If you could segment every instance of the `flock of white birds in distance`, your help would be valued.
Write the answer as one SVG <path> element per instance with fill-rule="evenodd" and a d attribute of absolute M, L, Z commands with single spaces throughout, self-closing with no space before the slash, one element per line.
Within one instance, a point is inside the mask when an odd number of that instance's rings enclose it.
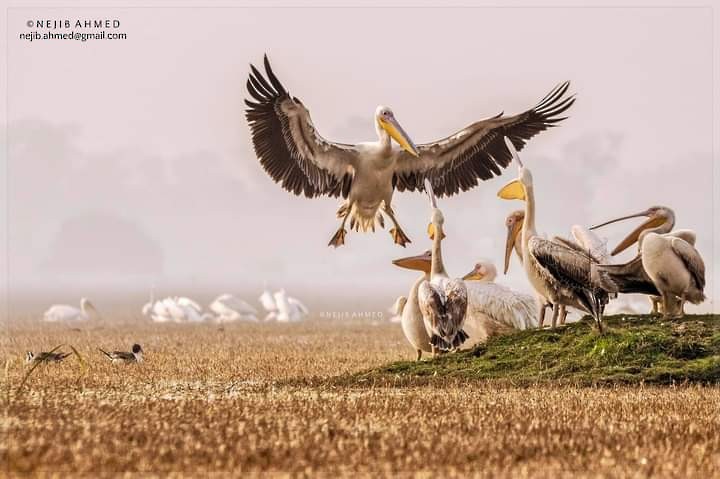
<path fill-rule="evenodd" d="M 247 302 L 231 294 L 221 294 L 210 303 L 206 312 L 198 302 L 186 297 L 173 296 L 155 300 L 152 292 L 150 299 L 142 308 L 142 315 L 155 323 L 193 323 L 214 322 L 220 324 L 240 321 L 251 322 L 260 322 L 258 309 Z M 309 315 L 309 310 L 301 301 L 288 295 L 283 288 L 273 293 L 266 289 L 258 299 L 265 312 L 264 321 L 289 322 L 301 321 Z M 61 304 L 52 306 L 43 314 L 43 320 L 49 322 L 64 322 L 85 321 L 99 318 L 100 314 L 92 302 L 82 297 L 79 307 Z"/>

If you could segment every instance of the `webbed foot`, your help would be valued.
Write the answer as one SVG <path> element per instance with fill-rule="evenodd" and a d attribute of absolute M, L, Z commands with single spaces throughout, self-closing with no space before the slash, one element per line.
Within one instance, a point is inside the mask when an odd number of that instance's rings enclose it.
<path fill-rule="evenodd" d="M 336 248 L 345 244 L 345 239 L 346 231 L 343 227 L 337 230 L 337 231 L 331 239 L 328 245 Z"/>
<path fill-rule="evenodd" d="M 407 244 L 412 242 L 411 241 L 400 228 L 392 228 L 390 231 L 391 236 L 392 236 L 395 243 L 405 248 Z"/>

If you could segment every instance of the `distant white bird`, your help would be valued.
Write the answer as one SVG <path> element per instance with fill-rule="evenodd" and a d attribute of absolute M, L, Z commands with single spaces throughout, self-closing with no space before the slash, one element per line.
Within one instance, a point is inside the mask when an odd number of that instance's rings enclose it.
<path fill-rule="evenodd" d="M 67 321 L 85 321 L 90 319 L 99 317 L 99 313 L 92 303 L 86 298 L 81 298 L 80 304 L 80 308 L 62 304 L 52 306 L 44 313 L 43 318 L 44 321 L 52 322 Z"/>
<path fill-rule="evenodd" d="M 173 298 L 178 305 L 182 307 L 189 307 L 193 309 L 198 313 L 202 312 L 202 307 L 198 303 L 191 299 L 186 297 L 177 297 L 177 296 Z"/>
<path fill-rule="evenodd" d="M 390 322 L 397 323 L 401 322 L 404 309 L 407 304 L 407 297 L 401 296 L 396 299 L 395 303 L 387 310 L 391 313 Z"/>
<path fill-rule="evenodd" d="M 219 296 L 209 305 L 209 309 L 216 314 L 216 322 L 247 321 L 258 322 L 257 314 L 257 310 L 248 303 L 241 299 L 236 297 L 231 294 L 226 293 Z"/>
<path fill-rule="evenodd" d="M 288 322 L 299 321 L 309 314 L 309 309 L 298 299 L 287 295 L 284 289 L 280 289 L 273 294 L 269 290 L 265 289 L 263 293 L 259 298 L 262 306 L 268 313 L 265 319 L 266 321 L 273 320 L 281 322 Z"/>
<path fill-rule="evenodd" d="M 273 299 L 275 307 L 275 310 L 270 311 L 265 320 L 274 320 L 280 322 L 294 322 L 299 321 L 309 314 L 308 308 L 297 299 L 287 295 L 284 289 L 281 289 L 273 294 Z"/>
<path fill-rule="evenodd" d="M 272 292 L 265 287 L 264 291 L 259 298 L 258 298 L 261 304 L 265 311 L 269 313 L 276 312 L 277 308 L 274 297 Z"/>

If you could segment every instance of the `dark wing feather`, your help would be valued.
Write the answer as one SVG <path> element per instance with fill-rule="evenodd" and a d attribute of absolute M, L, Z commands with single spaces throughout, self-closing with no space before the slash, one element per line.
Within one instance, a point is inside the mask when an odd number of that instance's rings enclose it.
<path fill-rule="evenodd" d="M 423 182 L 427 177 L 431 181 L 437 196 L 447 196 L 468 190 L 478 185 L 479 180 L 484 181 L 501 174 L 501 170 L 510 164 L 512 155 L 504 141 L 505 136 L 512 142 L 516 150 L 520 151 L 528 140 L 540 132 L 552 127 L 566 118 L 561 116 L 575 101 L 574 96 L 565 97 L 570 82 L 565 82 L 554 89 L 533 108 L 517 115 L 506 117 L 501 114 L 475 123 L 447 138 L 431 143 L 419 145 L 420 157 L 416 158 L 403 150 L 399 150 L 394 181 L 398 190 L 424 190 Z"/>
<path fill-rule="evenodd" d="M 529 253 L 540 266 L 559 284 L 575 293 L 576 297 L 583 306 L 597 318 L 609 298 L 607 289 L 616 290 L 611 282 L 603 281 L 599 274 L 593 274 L 593 266 L 598 263 L 586 252 L 568 247 L 562 244 L 537 237 L 533 237 L 528 243 Z"/>
<path fill-rule="evenodd" d="M 315 129 L 308 111 L 297 98 L 292 98 L 271 69 L 266 55 L 264 61 L 266 79 L 253 65 L 247 83 L 247 89 L 253 100 L 245 100 L 247 106 L 246 117 L 251 130 L 254 149 L 261 164 L 268 174 L 285 189 L 297 195 L 303 194 L 307 197 L 314 197 L 324 195 L 335 197 L 340 196 L 347 197 L 353 174 L 352 163 L 356 154 L 353 146 L 330 142 L 322 138 Z"/>
<path fill-rule="evenodd" d="M 597 270 L 607 275 L 616 286 L 619 293 L 635 293 L 659 296 L 660 294 L 655 285 L 645 271 L 643 266 L 641 257 L 638 255 L 632 260 L 623 264 L 600 264 L 596 266 Z"/>

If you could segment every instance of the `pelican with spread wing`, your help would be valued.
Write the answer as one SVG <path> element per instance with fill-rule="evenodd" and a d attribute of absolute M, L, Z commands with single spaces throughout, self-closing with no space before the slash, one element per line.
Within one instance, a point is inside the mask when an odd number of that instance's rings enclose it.
<path fill-rule="evenodd" d="M 255 151 L 261 164 L 268 174 L 285 189 L 297 195 L 341 197 L 345 200 L 337 212 L 341 225 L 328 245 L 336 247 L 344 244 L 347 220 L 355 231 L 375 230 L 376 223 L 384 228 L 384 213 L 394 225 L 390 231 L 395 243 L 405 246 L 410 241 L 399 225 L 391 206 L 394 190 L 423 191 L 425 178 L 430 180 L 437 196 L 447 196 L 471 189 L 483 181 L 501 174 L 502 169 L 508 166 L 512 157 L 502 138 L 508 137 L 517 150 L 521 150 L 529 139 L 563 120 L 562 114 L 574 103 L 574 96 L 566 96 L 569 81 L 557 86 L 533 108 L 514 116 L 499 115 L 477 122 L 446 138 L 432 143 L 416 145 L 401 126 L 390 107 L 378 106 L 373 119 L 378 137 L 378 141 L 354 144 L 343 144 L 325 140 L 315 129 L 308 110 L 298 98 L 292 97 L 273 72 L 266 55 L 264 59 L 265 75 L 252 65 L 247 85 L 252 100 L 246 100 L 246 117 L 250 127 Z"/>

